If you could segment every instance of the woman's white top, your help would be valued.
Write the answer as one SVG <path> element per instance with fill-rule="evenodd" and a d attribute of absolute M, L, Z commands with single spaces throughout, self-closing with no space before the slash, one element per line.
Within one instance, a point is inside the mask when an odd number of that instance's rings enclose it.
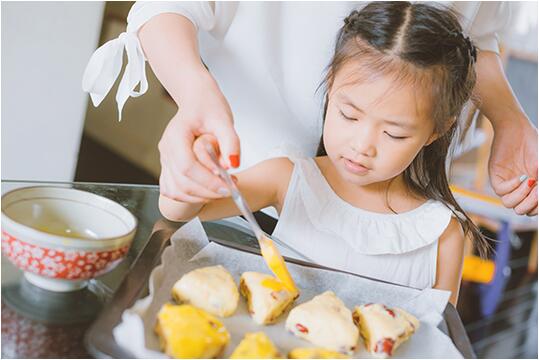
<path fill-rule="evenodd" d="M 198 30 L 200 54 L 232 108 L 236 130 L 240 137 L 242 150 L 242 168 L 271 157 L 286 155 L 314 156 L 322 131 L 322 91 L 316 92 L 332 55 L 337 32 L 350 11 L 363 5 L 356 2 L 137 2 L 129 13 L 126 32 L 97 49 L 91 58 L 83 77 L 83 89 L 90 94 L 94 105 L 98 106 L 110 90 L 121 72 L 124 48 L 127 54 L 128 62 L 116 95 L 120 119 L 123 106 L 128 98 L 143 95 L 148 87 L 145 72 L 145 57 L 137 36 L 138 31 L 150 18 L 163 13 L 175 13 L 187 17 Z M 510 13 L 505 2 L 456 2 L 451 5 L 463 15 L 462 22 L 465 29 L 481 50 L 498 51 L 496 33 L 505 23 Z M 140 82 L 139 92 L 134 90 Z"/>
<path fill-rule="evenodd" d="M 438 242 L 439 238 L 447 227 L 453 215 L 452 211 L 441 202 L 430 200 L 413 210 L 398 214 L 384 214 L 367 211 L 353 206 L 342 199 L 334 192 L 312 158 L 292 158 L 294 166 L 283 207 L 273 235 L 286 244 L 316 263 L 333 268 L 420 289 L 430 288 L 435 284 Z"/>

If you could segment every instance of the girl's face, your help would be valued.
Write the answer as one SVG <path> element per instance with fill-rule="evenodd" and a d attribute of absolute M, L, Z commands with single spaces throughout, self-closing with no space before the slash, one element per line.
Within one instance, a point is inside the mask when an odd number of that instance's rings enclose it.
<path fill-rule="evenodd" d="M 428 118 L 429 108 L 420 91 L 404 84 L 396 84 L 393 78 L 384 75 L 360 83 L 351 81 L 353 66 L 349 65 L 343 67 L 336 75 L 328 97 L 328 104 L 323 133 L 325 149 L 336 169 L 343 179 L 354 184 L 363 186 L 389 180 L 401 174 L 410 164 L 422 148 L 436 139 L 433 120 Z"/>

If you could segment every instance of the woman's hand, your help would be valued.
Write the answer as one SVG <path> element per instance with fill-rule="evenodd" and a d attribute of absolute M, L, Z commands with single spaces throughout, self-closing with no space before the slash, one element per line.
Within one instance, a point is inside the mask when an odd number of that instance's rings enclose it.
<path fill-rule="evenodd" d="M 195 140 L 202 135 L 212 135 L 207 139 L 214 145 L 219 155 L 221 165 L 226 168 L 239 166 L 240 145 L 238 137 L 233 127 L 232 113 L 229 105 L 215 81 L 205 69 L 190 79 L 182 79 L 192 84 L 189 91 L 184 92 L 179 100 L 179 110 L 166 127 L 159 144 L 161 166 L 160 185 L 161 194 L 173 200 L 192 203 L 203 203 L 210 199 L 217 199 L 225 196 L 222 190 L 227 188 L 224 181 L 218 177 L 217 173 L 212 171 L 210 164 L 201 162 L 194 152 Z"/>
<path fill-rule="evenodd" d="M 537 129 L 533 127 L 519 103 L 505 75 L 502 62 L 496 53 L 488 51 L 480 51 L 476 65 L 477 81 L 475 89 L 476 99 L 481 100 L 478 104 L 481 111 L 492 124 L 494 131 L 494 137 L 489 162 L 489 172 L 491 185 L 498 196 L 500 196 L 505 207 L 514 209 L 517 214 L 537 215 L 537 181 Z"/>
<path fill-rule="evenodd" d="M 204 66 L 199 53 L 196 28 L 188 18 L 178 14 L 164 13 L 153 17 L 139 30 L 138 34 L 144 53 L 156 75 L 178 106 L 179 112 L 171 119 L 162 136 L 159 145 L 161 167 L 160 182 L 160 194 L 172 200 L 194 203 L 223 197 L 217 191 L 224 186 L 224 182 L 198 161 L 193 151 L 193 144 L 196 138 L 203 134 L 210 134 L 215 136 L 222 151 L 221 163 L 226 166 L 239 167 L 240 146 L 238 137 L 233 127 L 233 116 L 229 105 L 215 80 Z"/>
<path fill-rule="evenodd" d="M 538 211 L 537 184 L 538 164 L 537 131 L 527 119 L 515 119 L 503 123 L 503 127 L 499 125 L 495 128 L 494 138 L 489 161 L 489 169 L 491 184 L 496 193 L 501 199 L 505 207 L 514 209 L 517 214 L 530 216 L 537 215 Z M 523 180 L 523 175 L 528 177 Z"/>

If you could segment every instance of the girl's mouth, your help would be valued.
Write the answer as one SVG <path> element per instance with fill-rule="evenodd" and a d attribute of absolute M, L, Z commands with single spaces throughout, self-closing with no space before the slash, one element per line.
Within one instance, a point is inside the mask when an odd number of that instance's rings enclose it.
<path fill-rule="evenodd" d="M 350 172 L 357 175 L 363 175 L 367 173 L 367 172 L 371 169 L 361 164 L 348 159 L 346 158 L 342 158 L 344 159 L 345 169 Z"/>

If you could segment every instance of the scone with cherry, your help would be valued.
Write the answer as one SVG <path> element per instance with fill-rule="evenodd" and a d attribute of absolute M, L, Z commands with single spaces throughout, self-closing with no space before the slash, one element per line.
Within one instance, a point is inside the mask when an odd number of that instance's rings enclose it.
<path fill-rule="evenodd" d="M 299 305 L 291 310 L 286 321 L 286 329 L 297 336 L 306 340 L 317 346 L 346 354 L 350 354 L 355 351 L 358 341 L 359 336 L 357 327 L 354 324 L 351 311 L 345 305 L 332 291 L 327 291 L 317 296 L 309 301 Z"/>
<path fill-rule="evenodd" d="M 277 349 L 265 333 L 261 332 L 256 333 L 247 333 L 243 339 L 231 355 L 231 359 L 269 359 L 282 358 Z"/>
<path fill-rule="evenodd" d="M 159 338 L 161 348 L 168 356 L 179 359 L 190 358 L 212 358 L 221 357 L 223 350 L 230 340 L 230 336 L 227 330 L 218 319 L 202 310 L 190 305 L 174 305 L 166 303 L 160 310 L 157 316 L 157 322 L 154 330 Z"/>
<path fill-rule="evenodd" d="M 222 265 L 213 266 L 196 269 L 182 276 L 174 285 L 172 291 L 173 298 L 180 303 L 189 303 L 214 315 L 222 317 L 226 317 L 231 315 L 235 312 L 238 305 L 239 295 L 236 284 L 231 274 Z"/>
<path fill-rule="evenodd" d="M 254 272 L 244 272 L 240 279 L 240 292 L 246 298 L 249 312 L 256 323 L 264 325 L 274 323 L 277 319 L 293 302 L 297 295 L 286 288 L 284 284 L 271 275 Z"/>
<path fill-rule="evenodd" d="M 384 358 L 392 355 L 397 348 L 404 342 L 408 340 L 419 327 L 420 323 L 414 316 L 399 308 L 391 308 L 381 304 L 365 304 L 354 309 L 353 315 L 354 321 L 358 327 L 362 338 L 368 351 L 375 356 Z"/>

